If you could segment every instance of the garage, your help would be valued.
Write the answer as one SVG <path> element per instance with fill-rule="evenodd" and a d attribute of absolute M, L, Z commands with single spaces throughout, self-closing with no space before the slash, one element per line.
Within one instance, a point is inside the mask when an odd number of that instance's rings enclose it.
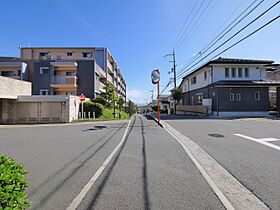
<path fill-rule="evenodd" d="M 66 109 L 65 108 L 65 102 L 18 102 L 17 109 L 17 123 L 21 124 L 24 123 L 59 123 L 64 122 L 63 118 L 62 117 L 62 110 Z"/>
<path fill-rule="evenodd" d="M 79 97 L 73 96 L 19 96 L 17 102 L 17 121 L 16 119 L 17 124 L 22 124 L 53 123 L 66 123 L 78 119 L 79 105 L 80 102 Z"/>

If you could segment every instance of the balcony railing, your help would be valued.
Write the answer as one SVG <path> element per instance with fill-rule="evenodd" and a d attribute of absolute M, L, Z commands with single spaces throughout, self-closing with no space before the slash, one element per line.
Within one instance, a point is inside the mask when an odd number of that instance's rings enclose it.
<path fill-rule="evenodd" d="M 77 77 L 75 76 L 62 76 L 59 75 L 51 77 L 51 84 L 65 85 L 69 85 L 72 86 L 77 87 Z"/>

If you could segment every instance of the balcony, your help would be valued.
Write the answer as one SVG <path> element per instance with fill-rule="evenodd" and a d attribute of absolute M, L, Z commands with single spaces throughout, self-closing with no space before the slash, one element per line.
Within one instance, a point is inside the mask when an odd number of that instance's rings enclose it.
<path fill-rule="evenodd" d="M 56 75 L 58 76 L 52 76 L 51 79 L 51 84 L 50 86 L 54 88 L 77 88 L 77 77 L 75 76 L 60 76 Z"/>
<path fill-rule="evenodd" d="M 102 92 L 106 92 L 105 86 L 106 87 L 102 82 L 99 82 L 99 91 Z"/>

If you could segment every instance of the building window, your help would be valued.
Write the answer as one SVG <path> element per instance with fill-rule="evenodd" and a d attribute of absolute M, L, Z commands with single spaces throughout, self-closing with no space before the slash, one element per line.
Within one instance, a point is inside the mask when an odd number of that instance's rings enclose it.
<path fill-rule="evenodd" d="M 187 84 L 185 84 L 185 91 L 187 91 Z"/>
<path fill-rule="evenodd" d="M 207 80 L 207 71 L 205 71 L 204 74 L 204 80 Z"/>
<path fill-rule="evenodd" d="M 244 75 L 247 79 L 249 76 L 249 68 L 246 67 L 244 70 Z"/>
<path fill-rule="evenodd" d="M 47 89 L 40 89 L 40 95 L 49 95 L 49 90 Z"/>
<path fill-rule="evenodd" d="M 191 84 L 196 84 L 196 77 L 192 77 L 194 78 L 191 78 Z"/>
<path fill-rule="evenodd" d="M 232 67 L 234 68 L 231 68 L 231 75 L 234 79 L 236 76 L 236 68 Z"/>
<path fill-rule="evenodd" d="M 202 104 L 203 100 L 203 93 L 200 93 L 196 94 L 197 98 L 197 102 L 198 104 Z"/>
<path fill-rule="evenodd" d="M 241 78 L 243 77 L 243 69 L 242 68 L 238 68 L 238 77 Z"/>
<path fill-rule="evenodd" d="M 236 94 L 236 99 L 237 101 L 241 101 L 241 94 L 239 93 Z"/>
<path fill-rule="evenodd" d="M 89 52 L 83 52 L 83 57 L 86 58 L 90 58 L 91 57 L 91 53 Z"/>
<path fill-rule="evenodd" d="M 76 72 L 66 72 L 66 76 L 76 76 Z"/>
<path fill-rule="evenodd" d="M 42 75 L 49 74 L 49 67 L 40 67 L 40 74 Z"/>
<path fill-rule="evenodd" d="M 72 56 L 74 54 L 71 52 L 67 52 L 67 56 Z"/>
<path fill-rule="evenodd" d="M 260 101 L 260 91 L 256 91 L 255 94 L 255 101 Z"/>
<path fill-rule="evenodd" d="M 225 77 L 228 78 L 229 76 L 229 68 L 225 68 Z"/>
<path fill-rule="evenodd" d="M 41 52 L 40 51 L 39 56 L 43 57 L 44 56 L 48 56 L 48 52 Z"/>
<path fill-rule="evenodd" d="M 230 101 L 234 101 L 234 93 L 230 93 Z"/>

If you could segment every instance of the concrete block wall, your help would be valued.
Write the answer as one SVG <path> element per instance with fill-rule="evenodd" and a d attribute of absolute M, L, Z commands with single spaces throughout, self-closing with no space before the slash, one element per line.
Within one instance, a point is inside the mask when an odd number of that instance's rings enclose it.
<path fill-rule="evenodd" d="M 18 80 L 0 76 L 0 98 L 9 99 L 16 99 L 18 95 L 31 95 L 31 83 L 29 82 Z"/>

